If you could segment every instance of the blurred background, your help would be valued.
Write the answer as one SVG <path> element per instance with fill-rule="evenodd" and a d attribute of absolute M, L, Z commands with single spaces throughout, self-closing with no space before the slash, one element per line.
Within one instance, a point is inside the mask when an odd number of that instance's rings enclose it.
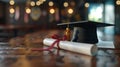
<path fill-rule="evenodd" d="M 57 25 L 58 23 L 65 23 L 65 22 L 75 22 L 75 21 L 90 20 L 90 21 L 96 21 L 96 22 L 100 22 L 100 23 L 110 23 L 110 24 L 115 24 L 115 26 L 105 27 L 104 28 L 102 27 L 102 28 L 98 28 L 97 34 L 98 33 L 98 36 L 101 40 L 113 40 L 114 38 L 113 38 L 113 35 L 117 35 L 117 34 L 120 34 L 120 0 L 0 0 L 0 31 L 1 33 L 0 34 L 1 38 L 3 35 L 5 35 L 5 32 L 7 32 L 6 35 L 8 35 L 7 33 L 8 33 L 8 30 L 9 32 L 12 32 L 9 30 L 9 28 L 12 28 L 13 29 L 12 27 L 8 27 L 6 26 L 6 27 L 4 27 L 5 25 L 19 25 L 19 26 L 30 25 L 34 26 L 35 28 L 32 28 L 28 31 L 21 32 L 20 30 L 18 31 L 16 29 L 14 29 L 15 32 L 14 33 L 16 33 L 16 31 L 18 32 L 18 35 L 25 34 L 26 32 L 32 32 L 36 30 L 40 30 L 40 29 L 53 29 L 53 28 L 57 28 Z M 6 27 L 7 27 L 7 31 L 6 31 Z M 9 33 L 9 36 L 10 36 L 10 33 Z"/>

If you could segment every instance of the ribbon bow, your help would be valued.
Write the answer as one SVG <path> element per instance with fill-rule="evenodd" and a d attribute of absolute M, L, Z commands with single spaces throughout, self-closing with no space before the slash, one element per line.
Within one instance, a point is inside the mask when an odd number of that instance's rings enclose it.
<path fill-rule="evenodd" d="M 60 41 L 62 40 L 66 40 L 66 36 L 64 34 L 63 38 L 61 38 L 57 35 L 56 34 L 52 36 L 53 39 L 57 39 L 51 44 L 52 45 L 47 48 L 35 48 L 31 50 L 34 51 L 50 51 L 56 44 L 57 46 L 57 48 L 60 49 L 59 44 Z"/>

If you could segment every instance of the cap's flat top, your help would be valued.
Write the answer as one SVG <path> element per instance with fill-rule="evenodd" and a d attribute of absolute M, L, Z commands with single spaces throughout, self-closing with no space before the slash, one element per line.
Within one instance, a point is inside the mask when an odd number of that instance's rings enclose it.
<path fill-rule="evenodd" d="M 92 27 L 90 26 L 99 27 L 112 26 L 114 26 L 114 24 L 103 23 L 101 22 L 89 21 L 79 21 L 75 22 L 71 22 L 65 23 L 56 24 L 60 26 L 64 26 L 68 25 L 74 27 L 87 27 L 85 26 L 90 27 L 88 26 Z"/>

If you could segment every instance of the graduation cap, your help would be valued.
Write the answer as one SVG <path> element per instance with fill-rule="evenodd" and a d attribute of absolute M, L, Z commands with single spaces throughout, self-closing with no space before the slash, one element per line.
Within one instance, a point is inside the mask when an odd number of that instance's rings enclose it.
<path fill-rule="evenodd" d="M 65 27 L 66 28 L 69 24 L 69 28 L 72 28 L 73 30 L 73 34 L 71 40 L 71 41 L 76 42 L 90 43 L 94 44 L 97 43 L 98 43 L 97 31 L 97 27 L 103 27 L 110 26 L 114 26 L 114 24 L 102 23 L 102 22 L 88 21 L 76 21 L 78 22 L 74 22 L 62 23 L 56 25 L 60 26 L 64 28 Z"/>

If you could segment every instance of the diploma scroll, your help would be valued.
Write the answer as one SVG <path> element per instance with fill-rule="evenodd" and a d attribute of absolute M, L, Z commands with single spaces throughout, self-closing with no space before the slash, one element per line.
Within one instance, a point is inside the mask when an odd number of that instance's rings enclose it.
<path fill-rule="evenodd" d="M 79 53 L 88 55 L 92 56 L 96 55 L 97 50 L 97 46 L 94 44 L 80 43 L 76 42 L 64 41 L 60 41 L 59 44 L 60 48 L 65 50 L 69 50 L 70 51 Z M 45 38 L 43 41 L 43 43 L 44 45 L 51 46 L 51 45 L 56 39 L 49 38 Z M 57 47 L 57 45 L 56 45 L 53 47 Z"/>

